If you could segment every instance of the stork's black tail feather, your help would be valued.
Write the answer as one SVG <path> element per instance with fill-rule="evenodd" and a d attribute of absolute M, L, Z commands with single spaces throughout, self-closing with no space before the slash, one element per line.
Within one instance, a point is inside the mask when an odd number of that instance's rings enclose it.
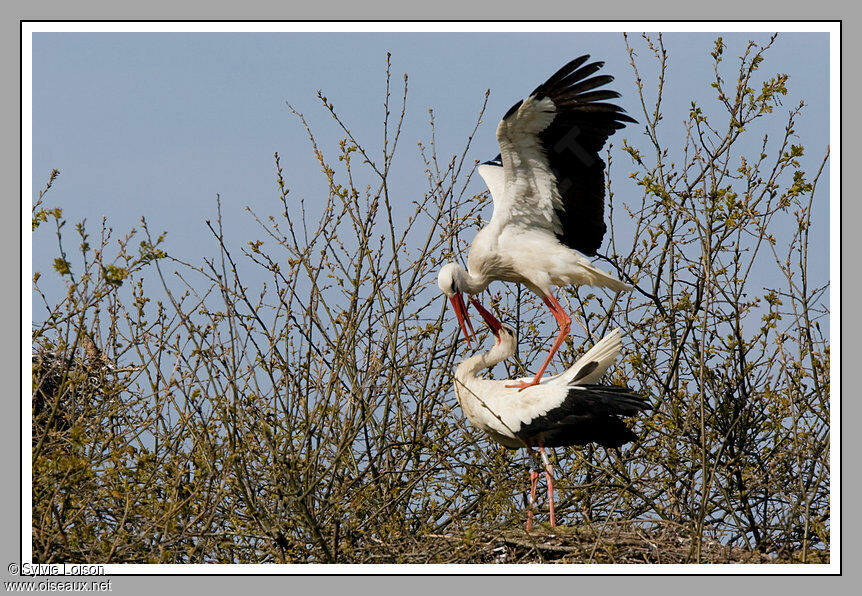
<path fill-rule="evenodd" d="M 540 439 L 543 446 L 551 447 L 597 443 L 606 447 L 618 447 L 638 438 L 627 426 L 623 419 L 652 408 L 650 404 L 634 391 L 627 387 L 603 385 L 572 385 L 564 402 L 557 408 L 521 427 L 517 435 L 523 438 L 531 437 L 536 445 Z"/>

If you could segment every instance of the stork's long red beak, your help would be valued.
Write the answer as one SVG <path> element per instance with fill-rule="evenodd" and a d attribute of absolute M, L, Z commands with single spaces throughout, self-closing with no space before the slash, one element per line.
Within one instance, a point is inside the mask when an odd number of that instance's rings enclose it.
<path fill-rule="evenodd" d="M 470 340 L 471 334 L 475 335 L 472 325 L 467 312 L 467 307 L 461 293 L 457 293 L 450 297 L 450 301 L 455 312 L 459 324 L 467 342 L 471 346 Z"/>
<path fill-rule="evenodd" d="M 475 297 L 471 297 L 471 302 L 485 321 L 487 325 L 491 328 L 494 334 L 498 334 L 502 326 L 501 322 L 488 311 L 483 306 Z"/>

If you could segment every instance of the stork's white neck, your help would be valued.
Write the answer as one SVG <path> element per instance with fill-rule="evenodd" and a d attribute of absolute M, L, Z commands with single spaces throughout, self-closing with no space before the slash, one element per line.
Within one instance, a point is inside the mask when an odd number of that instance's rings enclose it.
<path fill-rule="evenodd" d="M 470 378 L 474 378 L 484 369 L 491 368 L 500 362 L 512 356 L 516 349 L 516 343 L 515 338 L 507 335 L 501 335 L 501 341 L 497 341 L 491 349 L 479 354 L 470 357 L 461 362 L 457 368 L 455 374 L 456 378 L 463 382 Z"/>

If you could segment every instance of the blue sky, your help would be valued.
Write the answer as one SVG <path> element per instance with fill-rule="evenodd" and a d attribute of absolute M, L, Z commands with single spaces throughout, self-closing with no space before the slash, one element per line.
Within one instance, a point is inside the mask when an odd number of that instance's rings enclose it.
<path fill-rule="evenodd" d="M 488 109 L 468 157 L 485 161 L 498 152 L 493 131 L 504 111 L 567 61 L 586 52 L 606 63 L 605 71 L 615 76 L 614 88 L 624 94 L 618 103 L 643 121 L 622 35 L 614 33 L 409 33 L 282 33 L 264 34 L 178 33 L 38 33 L 33 35 L 33 188 L 36 193 L 54 167 L 62 172 L 47 202 L 62 207 L 69 224 L 85 218 L 94 233 L 103 215 L 119 234 L 130 229 L 145 215 L 154 231 L 167 231 L 167 251 L 186 261 L 198 263 L 215 248 L 204 222 L 215 215 L 215 195 L 220 193 L 230 241 L 238 245 L 261 236 L 245 207 L 264 213 L 278 213 L 273 153 L 278 151 L 292 194 L 312 200 L 324 183 L 301 124 L 285 105 L 286 100 L 305 114 L 329 155 L 334 157 L 340 132 L 314 96 L 320 88 L 363 143 L 376 148 L 382 135 L 385 56 L 391 51 L 396 98 L 402 73 L 409 73 L 408 109 L 400 152 L 395 161 L 393 187 L 408 202 L 426 189 L 416 142 L 428 140 L 428 107 L 435 110 L 438 151 L 445 156 L 459 152 L 473 126 L 486 89 L 492 89 Z M 760 78 L 779 72 L 790 73 L 789 93 L 769 133 L 771 138 L 782 135 L 786 112 L 804 99 L 808 107 L 799 122 L 796 143 L 807 146 L 803 169 L 813 174 L 829 142 L 828 35 L 783 33 L 767 55 Z M 768 33 L 718 33 L 665 33 L 669 64 L 662 131 L 670 145 L 683 139 L 683 123 L 692 99 L 714 108 L 709 86 L 713 74 L 709 53 L 718 34 L 728 46 L 725 63 L 730 69 L 749 38 L 765 44 Z M 828 279 L 828 182 L 822 182 L 813 233 L 812 264 Z M 57 251 L 50 229 L 40 229 L 33 237 L 33 270 L 47 272 Z M 626 186 L 629 161 L 617 152 L 615 188 L 619 200 L 639 198 L 638 188 Z M 631 126 L 612 138 L 617 149 L 625 137 L 635 147 L 647 148 L 647 140 L 639 126 Z M 646 65 L 650 60 L 638 34 L 629 34 Z M 51 291 L 62 287 L 44 276 L 39 284 Z M 485 189 L 478 176 L 472 183 L 477 194 Z M 649 81 L 652 74 L 647 68 L 641 73 Z"/>

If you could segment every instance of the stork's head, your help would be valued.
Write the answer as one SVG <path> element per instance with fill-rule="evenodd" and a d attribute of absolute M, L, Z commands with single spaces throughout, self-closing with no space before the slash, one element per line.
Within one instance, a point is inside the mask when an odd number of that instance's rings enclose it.
<path fill-rule="evenodd" d="M 476 335 L 474 331 L 467 312 L 467 307 L 462 294 L 465 287 L 465 280 L 467 276 L 467 271 L 462 267 L 455 263 L 450 263 L 441 268 L 438 274 L 438 286 L 441 290 L 449 299 L 455 312 L 457 318 L 461 329 L 469 345 L 471 334 Z"/>

